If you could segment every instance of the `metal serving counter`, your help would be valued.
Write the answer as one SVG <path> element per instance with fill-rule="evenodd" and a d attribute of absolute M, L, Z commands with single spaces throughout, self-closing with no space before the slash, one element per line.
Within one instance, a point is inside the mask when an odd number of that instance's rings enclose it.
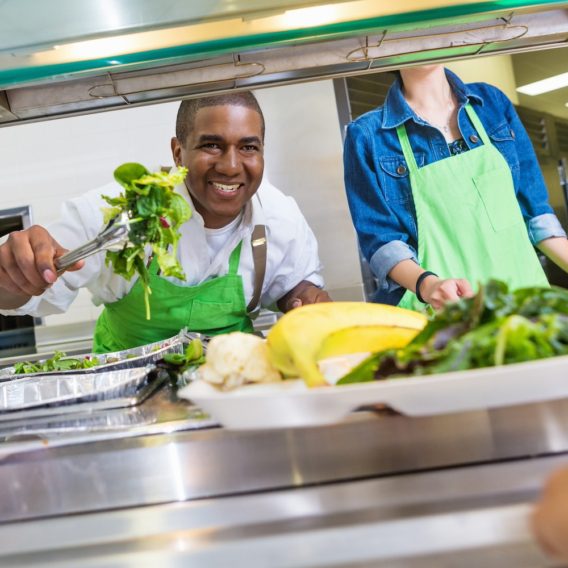
<path fill-rule="evenodd" d="M 116 566 L 146 565 L 241 566 L 539 566 L 547 565 L 532 543 L 525 519 L 530 505 L 549 471 L 568 461 L 568 400 L 427 418 L 408 418 L 388 412 L 358 412 L 342 423 L 328 427 L 265 431 L 230 431 L 215 427 L 207 417 L 164 391 L 137 409 L 139 421 L 115 420 L 76 433 L 60 424 L 45 435 L 46 424 L 2 426 L 0 452 L 0 566 L 48 565 L 71 566 L 111 565 Z"/>

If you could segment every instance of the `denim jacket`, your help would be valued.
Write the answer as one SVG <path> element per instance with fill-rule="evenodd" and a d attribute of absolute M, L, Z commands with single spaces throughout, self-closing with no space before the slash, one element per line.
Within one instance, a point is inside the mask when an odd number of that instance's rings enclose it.
<path fill-rule="evenodd" d="M 395 128 L 404 122 L 419 167 L 449 157 L 451 152 L 442 133 L 415 114 L 403 97 L 401 81 L 399 77 L 390 88 L 384 105 L 359 117 L 348 126 L 345 142 L 344 159 L 345 182 L 349 206 L 363 255 L 369 262 L 378 286 L 374 301 L 397 305 L 405 290 L 387 276 L 394 266 L 404 259 L 412 259 L 417 263 L 417 223 L 407 167 Z M 498 88 L 484 83 L 465 84 L 454 74 L 446 68 L 446 75 L 458 100 L 458 122 L 460 131 L 469 150 L 483 143 L 464 109 L 466 102 L 470 103 L 484 126 L 492 142 L 505 158 L 511 170 L 516 193 L 531 241 L 534 245 L 547 238 L 566 235 L 548 202 L 547 190 L 529 138 L 511 102 Z"/>

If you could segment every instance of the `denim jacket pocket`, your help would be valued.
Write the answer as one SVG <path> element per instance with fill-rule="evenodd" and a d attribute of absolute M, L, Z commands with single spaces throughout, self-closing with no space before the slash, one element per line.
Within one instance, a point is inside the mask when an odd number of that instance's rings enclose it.
<path fill-rule="evenodd" d="M 392 156 L 383 156 L 379 158 L 381 183 L 387 202 L 396 203 L 406 203 L 412 200 L 412 192 L 410 182 L 408 165 L 403 155 L 396 155 Z M 423 153 L 415 154 L 416 161 L 419 168 L 424 165 L 425 157 Z"/>
<path fill-rule="evenodd" d="M 516 145 L 514 132 L 510 124 L 505 121 L 500 123 L 497 127 L 493 128 L 488 134 L 492 142 L 505 158 L 511 170 L 519 169 L 519 158 Z"/>

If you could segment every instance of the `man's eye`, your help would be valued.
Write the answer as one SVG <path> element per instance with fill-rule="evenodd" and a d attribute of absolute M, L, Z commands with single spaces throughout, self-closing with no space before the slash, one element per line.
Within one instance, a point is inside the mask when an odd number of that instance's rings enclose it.
<path fill-rule="evenodd" d="M 245 145 L 244 147 L 243 145 L 243 150 L 245 150 L 247 152 L 256 152 L 259 150 L 258 146 L 254 145 Z"/>
<path fill-rule="evenodd" d="M 211 142 L 212 143 L 206 143 L 201 146 L 201 148 L 212 149 L 216 149 L 220 148 L 219 144 Z"/>

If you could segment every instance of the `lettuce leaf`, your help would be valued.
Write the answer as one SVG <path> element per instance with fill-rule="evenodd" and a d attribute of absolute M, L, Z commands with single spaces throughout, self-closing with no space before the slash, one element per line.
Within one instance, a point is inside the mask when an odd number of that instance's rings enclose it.
<path fill-rule="evenodd" d="M 105 223 L 123 212 L 128 214 L 130 221 L 128 241 L 120 251 L 106 251 L 106 261 L 115 273 L 129 280 L 137 273 L 144 289 L 146 320 L 151 318 L 149 297 L 151 293 L 149 282 L 149 275 L 145 260 L 146 247 L 150 247 L 163 275 L 185 280 L 185 276 L 177 258 L 178 243 L 180 236 L 179 227 L 191 218 L 192 212 L 189 206 L 182 196 L 174 192 L 174 188 L 185 180 L 187 169 L 182 167 L 171 173 L 161 172 L 149 172 L 143 165 L 136 163 L 124 163 L 115 170 L 114 177 L 125 189 L 118 197 L 102 196 L 110 206 L 103 209 Z"/>
<path fill-rule="evenodd" d="M 480 287 L 479 292 L 472 298 L 448 305 L 434 317 L 409 345 L 402 349 L 385 351 L 373 354 L 339 380 L 338 385 L 406 376 L 424 375 L 502 365 L 568 354 L 568 290 L 556 287 L 546 288 L 525 288 L 510 292 L 505 282 L 493 280 Z"/>

